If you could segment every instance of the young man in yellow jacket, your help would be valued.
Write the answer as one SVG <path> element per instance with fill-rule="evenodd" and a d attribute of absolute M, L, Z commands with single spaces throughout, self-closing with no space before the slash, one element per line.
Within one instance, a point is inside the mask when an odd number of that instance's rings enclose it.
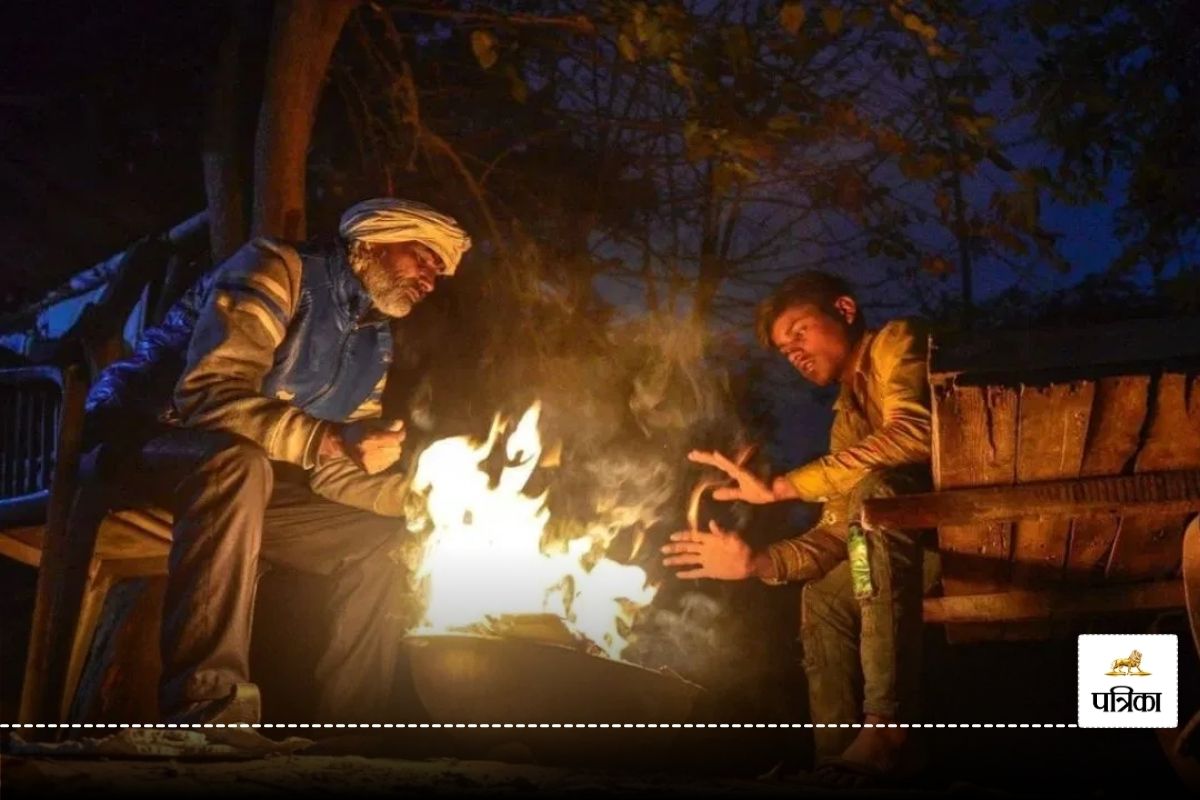
<path fill-rule="evenodd" d="M 709 531 L 678 532 L 664 548 L 667 566 L 686 568 L 678 577 L 733 580 L 756 578 L 772 584 L 803 581 L 801 635 L 813 722 L 818 723 L 865 723 L 865 728 L 815 728 L 818 765 L 835 779 L 894 774 L 906 760 L 907 729 L 872 726 L 915 720 L 919 701 L 922 597 L 926 587 L 922 549 L 915 532 L 883 530 L 864 535 L 857 523 L 864 499 L 928 490 L 931 431 L 925 337 L 915 322 L 897 319 L 870 331 L 849 284 L 836 276 L 814 271 L 799 274 L 782 285 L 759 309 L 756 329 L 761 342 L 782 354 L 809 381 L 820 386 L 840 384 L 827 455 L 766 481 L 717 452 L 692 452 L 690 459 L 725 471 L 735 485 L 714 491 L 714 499 L 759 504 L 796 500 L 825 504 L 819 522 L 809 531 L 756 552 L 738 535 L 711 524 Z"/>

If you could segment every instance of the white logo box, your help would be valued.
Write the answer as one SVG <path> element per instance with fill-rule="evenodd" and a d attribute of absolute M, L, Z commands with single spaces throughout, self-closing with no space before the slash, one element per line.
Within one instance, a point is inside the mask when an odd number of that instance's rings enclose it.
<path fill-rule="evenodd" d="M 1173 634 L 1084 634 L 1078 636 L 1078 726 L 1084 728 L 1178 728 L 1178 637 Z M 1141 654 L 1139 668 L 1120 665 L 1114 670 L 1121 674 L 1111 675 L 1118 660 L 1128 660 L 1135 651 Z"/>

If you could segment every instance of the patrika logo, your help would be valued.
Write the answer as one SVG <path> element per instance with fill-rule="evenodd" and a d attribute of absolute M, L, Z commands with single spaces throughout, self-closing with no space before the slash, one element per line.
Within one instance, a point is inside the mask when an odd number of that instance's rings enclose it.
<path fill-rule="evenodd" d="M 1174 634 L 1083 634 L 1078 638 L 1078 726 L 1085 728 L 1127 728 L 1131 727 L 1172 728 L 1178 725 L 1178 641 Z"/>
<path fill-rule="evenodd" d="M 1152 674 L 1141 669 L 1142 654 L 1135 649 L 1128 658 L 1120 658 L 1113 661 L 1110 671 L 1104 674 L 1111 676 L 1127 676 L 1131 675 L 1148 676 Z"/>

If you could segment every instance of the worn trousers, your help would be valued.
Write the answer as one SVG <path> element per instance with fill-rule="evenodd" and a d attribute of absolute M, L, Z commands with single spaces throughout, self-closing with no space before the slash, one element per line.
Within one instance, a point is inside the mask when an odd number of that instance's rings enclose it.
<path fill-rule="evenodd" d="M 867 533 L 868 555 L 874 592 L 868 600 L 854 597 L 849 563 L 844 560 L 822 577 L 803 586 L 801 604 L 801 637 L 811 716 L 814 724 L 860 723 L 865 715 L 876 715 L 898 722 L 916 722 L 920 713 L 923 596 L 938 579 L 936 553 L 926 553 L 921 544 L 922 532 L 878 530 Z M 918 470 L 878 471 L 865 477 L 851 493 L 848 518 L 858 518 L 865 499 L 926 490 L 928 475 Z M 817 758 L 839 755 L 858 733 L 854 728 L 819 728 L 814 729 Z"/>
<path fill-rule="evenodd" d="M 186 429 L 165 429 L 117 458 L 110 446 L 92 490 L 105 496 L 92 507 L 111 508 L 151 502 L 172 512 L 174 520 L 161 632 L 162 677 L 159 689 L 159 712 L 165 718 L 194 702 L 225 697 L 237 683 L 250 681 L 249 660 L 252 617 L 261 564 L 270 564 L 329 577 L 329 627 L 316 669 L 316 712 L 321 722 L 385 722 L 391 707 L 405 610 L 409 608 L 409 575 L 395 555 L 403 523 L 326 500 L 310 492 L 303 470 L 271 462 L 261 447 L 234 434 Z"/>

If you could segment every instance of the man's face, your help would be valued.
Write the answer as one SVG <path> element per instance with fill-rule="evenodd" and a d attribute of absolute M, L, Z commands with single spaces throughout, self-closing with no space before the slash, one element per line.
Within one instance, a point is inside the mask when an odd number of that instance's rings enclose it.
<path fill-rule="evenodd" d="M 359 276 L 377 308 L 389 317 L 402 317 L 411 312 L 412 308 L 434 290 L 436 277 L 444 271 L 441 260 L 430 248 L 416 241 L 390 243 L 370 243 L 353 248 L 350 256 L 353 268 Z"/>
<path fill-rule="evenodd" d="M 774 320 L 770 334 L 771 342 L 807 380 L 819 386 L 827 386 L 842 378 L 853 354 L 854 346 L 848 326 L 856 317 L 858 308 L 851 297 L 838 298 L 832 312 L 824 310 L 814 304 L 801 304 L 790 306 Z"/>

